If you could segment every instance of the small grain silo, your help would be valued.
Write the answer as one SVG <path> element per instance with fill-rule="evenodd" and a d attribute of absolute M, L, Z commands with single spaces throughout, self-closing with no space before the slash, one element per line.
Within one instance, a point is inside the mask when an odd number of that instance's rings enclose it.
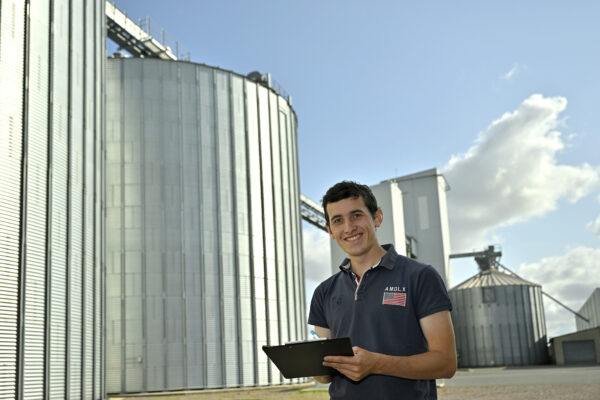
<path fill-rule="evenodd" d="M 493 254 L 493 247 L 482 253 L 488 257 L 476 257 L 480 270 L 478 274 L 448 291 L 454 308 L 452 314 L 455 332 L 459 367 L 485 367 L 503 365 L 532 365 L 545 363 L 547 359 L 546 329 L 542 297 L 542 289 L 540 285 L 527 281 L 517 276 L 504 273 L 498 270 Z"/>

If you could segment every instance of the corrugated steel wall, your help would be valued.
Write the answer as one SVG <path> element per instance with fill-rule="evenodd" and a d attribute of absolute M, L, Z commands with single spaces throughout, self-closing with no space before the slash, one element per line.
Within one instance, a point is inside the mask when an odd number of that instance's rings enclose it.
<path fill-rule="evenodd" d="M 0 322 L 0 398 L 77 398 L 94 399 L 103 397 L 103 277 L 101 267 L 103 260 L 103 223 L 101 206 L 104 192 L 102 143 L 104 132 L 103 114 L 104 18 L 104 2 L 97 0 L 77 1 L 59 0 L 35 2 L 7 0 L 0 3 Z"/>
<path fill-rule="evenodd" d="M 506 365 L 532 365 L 546 363 L 548 355 L 545 320 L 540 286 L 520 285 L 503 285 L 505 286 L 475 287 L 464 289 L 451 289 L 449 293 L 453 306 L 452 318 L 455 330 L 459 367 L 482 367 Z M 493 291 L 484 295 L 483 290 Z"/>
<path fill-rule="evenodd" d="M 267 88 L 231 72 L 196 64 L 149 59 L 109 59 L 107 70 L 107 390 L 112 393 L 263 385 L 282 383 L 283 379 L 264 354 L 260 346 L 303 339 L 305 335 L 304 277 L 302 264 L 296 115 L 286 100 Z"/>
<path fill-rule="evenodd" d="M 575 319 L 577 330 L 579 331 L 595 327 L 600 326 L 600 288 L 596 288 L 578 311 L 578 312 L 590 321 L 586 321 L 575 315 Z"/>

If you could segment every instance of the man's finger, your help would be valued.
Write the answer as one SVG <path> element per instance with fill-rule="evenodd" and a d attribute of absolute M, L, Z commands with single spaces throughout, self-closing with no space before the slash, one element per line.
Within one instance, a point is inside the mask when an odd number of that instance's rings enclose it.
<path fill-rule="evenodd" d="M 327 362 L 345 363 L 349 363 L 353 358 L 352 356 L 326 356 L 325 358 L 324 356 L 324 361 Z"/>

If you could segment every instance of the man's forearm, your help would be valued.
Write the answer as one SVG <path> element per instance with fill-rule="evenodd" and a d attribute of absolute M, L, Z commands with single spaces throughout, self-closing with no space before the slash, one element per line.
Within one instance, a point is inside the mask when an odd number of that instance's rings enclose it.
<path fill-rule="evenodd" d="M 376 357 L 374 367 L 371 373 L 376 374 L 389 375 L 409 379 L 421 380 L 422 379 L 430 379 L 451 378 L 454 374 L 456 370 L 456 358 L 446 353 L 439 351 L 430 351 L 425 353 L 409 356 L 392 356 L 378 353 L 374 353 Z"/>

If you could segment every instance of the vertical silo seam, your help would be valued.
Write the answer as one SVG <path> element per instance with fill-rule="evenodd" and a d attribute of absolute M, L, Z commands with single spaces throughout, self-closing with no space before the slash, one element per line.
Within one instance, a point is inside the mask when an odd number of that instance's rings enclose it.
<path fill-rule="evenodd" d="M 142 349 L 142 379 L 141 386 L 144 391 L 148 391 L 148 309 L 147 301 L 148 299 L 147 286 L 147 253 L 144 251 L 140 258 L 141 268 L 140 278 L 141 280 L 141 296 L 142 300 L 141 319 L 141 332 L 143 340 Z M 145 105 L 141 106 L 139 111 L 140 131 L 140 144 L 139 142 L 141 172 L 140 183 L 139 187 L 141 203 L 140 207 L 141 219 L 140 224 L 142 249 L 147 248 L 146 219 L 146 193 L 145 186 L 147 182 L 146 171 L 148 167 L 146 161 L 146 149 L 147 143 L 146 134 Z M 144 74 L 144 63 L 140 63 L 140 74 L 139 78 L 141 94 L 142 98 L 145 98 L 145 86 L 142 81 Z"/>
<path fill-rule="evenodd" d="M 522 349 L 523 347 L 521 333 L 521 324 L 519 323 L 520 307 L 519 291 L 517 287 L 512 287 L 511 293 L 514 301 L 514 315 L 513 315 L 515 323 L 516 340 L 516 344 L 517 354 L 518 358 L 517 365 L 523 365 L 523 353 Z"/>
<path fill-rule="evenodd" d="M 300 204 L 297 192 L 299 188 L 299 183 L 297 179 L 297 161 L 295 156 L 296 144 L 296 135 L 294 131 L 294 123 L 291 115 L 288 115 L 290 129 L 289 130 L 290 139 L 289 144 L 290 163 L 292 174 L 291 178 L 293 187 L 296 189 L 292 195 L 293 201 L 291 208 L 292 212 L 292 220 L 294 243 L 293 249 L 294 259 L 293 267 L 294 281 L 294 298 L 296 306 L 294 308 L 295 325 L 296 329 L 295 334 L 295 341 L 301 337 L 300 332 L 304 324 L 301 323 L 303 317 L 300 315 L 301 297 L 300 289 L 301 285 L 299 273 L 300 271 L 300 255 L 301 249 L 298 247 L 300 242 L 299 235 L 299 228 Z M 296 382 L 300 381 L 296 378 Z"/>
<path fill-rule="evenodd" d="M 542 296 L 542 289 L 540 288 L 537 292 L 538 302 L 540 306 L 539 310 L 538 310 L 540 317 L 541 323 L 542 329 L 543 327 L 542 333 L 542 337 L 546 339 L 546 323 L 544 307 L 544 300 Z M 544 347 L 545 349 L 546 345 L 544 342 Z M 546 354 L 544 354 L 544 358 L 546 358 Z"/>
<path fill-rule="evenodd" d="M 293 302 L 290 301 L 289 290 L 289 282 L 291 277 L 289 275 L 289 268 L 284 269 L 285 275 L 286 298 L 287 328 L 287 340 L 291 340 L 291 316 L 293 315 L 290 311 L 293 306 Z M 291 240 L 289 233 L 289 229 L 285 229 L 283 237 L 284 245 L 284 263 L 287 265 L 292 265 L 290 261 L 291 257 L 291 250 L 290 252 Z M 289 216 L 289 208 L 290 204 L 289 197 L 289 191 L 283 190 L 282 202 L 284 203 L 282 219 L 285 226 L 291 226 L 288 222 Z M 285 119 L 282 120 L 280 115 L 280 151 L 283 152 L 287 146 L 287 125 Z M 288 157 L 283 158 L 283 153 L 280 160 L 282 171 L 282 189 L 289 187 L 289 178 L 287 168 L 284 168 Z"/>
<path fill-rule="evenodd" d="M 289 295 L 291 295 L 290 310 L 291 332 L 293 335 L 294 339 L 297 338 L 297 316 L 296 309 L 293 304 L 296 304 L 296 277 L 294 263 L 295 265 L 294 230 L 294 223 L 293 206 L 294 202 L 293 195 L 289 193 L 288 198 L 288 216 L 290 229 L 289 234 L 290 239 L 289 244 L 289 253 L 291 269 L 288 278 L 291 278 L 291 287 L 288 287 Z M 288 156 L 286 159 L 287 168 L 286 168 L 288 188 L 293 184 L 292 172 L 290 156 L 289 158 L 291 143 L 291 133 L 290 135 L 291 128 L 288 117 L 286 115 L 286 131 L 285 135 L 286 139 L 286 148 Z"/>
<path fill-rule="evenodd" d="M 201 128 L 202 110 L 201 97 L 199 92 L 200 88 L 199 69 L 197 66 L 194 70 L 195 79 L 196 105 L 197 125 L 196 123 L 197 137 L 197 144 L 198 182 L 198 199 L 201 211 L 203 208 L 202 186 L 203 181 L 202 166 L 202 143 L 201 136 L 202 132 Z M 205 387 L 208 381 L 207 360 L 207 345 L 206 335 L 207 333 L 206 324 L 202 324 L 202 333 L 200 346 L 202 350 L 202 382 Z M 202 249 L 204 238 L 203 220 L 202 213 L 198 211 L 198 234 L 199 248 Z M 205 285 L 204 275 L 205 269 L 204 257 L 200 255 L 199 260 L 199 267 L 200 271 L 199 278 L 199 284 L 200 288 L 204 289 Z M 206 315 L 206 303 L 203 289 L 199 297 L 200 301 L 199 309 L 202 320 L 204 320 Z"/>
<path fill-rule="evenodd" d="M 167 262 L 167 246 L 166 229 L 167 225 L 166 206 L 166 177 L 167 173 L 166 169 L 165 150 L 165 140 L 164 136 L 165 128 L 165 123 L 163 118 L 160 123 L 161 129 L 159 135 L 160 149 L 163 149 L 160 153 L 160 191 L 161 205 L 160 209 L 161 225 L 161 259 L 161 276 L 162 330 L 162 338 L 163 374 L 163 384 L 164 388 L 170 388 L 168 369 L 168 350 L 167 341 L 168 328 L 167 313 L 168 309 L 167 304 L 167 272 L 166 268 Z M 160 79 L 159 89 L 160 97 L 164 99 L 164 69 L 162 64 L 158 66 Z M 120 63 L 124 63 L 123 59 Z"/>
<path fill-rule="evenodd" d="M 521 333 L 521 331 L 518 317 L 515 320 L 516 331 L 518 355 L 519 359 L 518 365 L 523 365 L 523 358 L 522 349 L 523 347 Z M 517 288 L 513 288 L 512 293 L 514 298 L 515 310 L 515 315 L 518 315 L 519 309 L 518 293 L 519 293 Z"/>
<path fill-rule="evenodd" d="M 223 260 L 222 241 L 221 206 L 219 197 L 221 186 L 219 170 L 221 166 L 219 128 L 220 124 L 218 112 L 219 104 L 217 77 L 216 71 L 213 69 L 211 72 L 212 84 L 213 88 L 212 95 L 212 100 L 213 122 L 212 133 L 214 136 L 214 149 L 215 159 L 214 163 L 215 167 L 213 170 L 215 182 L 215 194 L 214 199 L 216 204 L 216 208 L 215 229 L 216 227 L 215 238 L 217 253 L 216 261 L 219 265 L 218 270 L 218 284 L 219 306 L 220 315 L 219 320 L 220 341 L 221 377 L 221 384 L 224 385 L 226 381 L 226 360 L 224 316 L 224 293 Z"/>
<path fill-rule="evenodd" d="M 72 152 L 71 163 L 72 167 L 71 172 L 71 205 L 72 209 L 71 218 L 71 226 L 72 232 L 70 245 L 72 254 L 70 276 L 70 325 L 71 342 L 70 340 L 71 354 L 69 359 L 70 377 L 70 396 L 74 398 L 80 398 L 81 394 L 82 346 L 81 348 L 82 327 L 83 321 L 81 311 L 83 296 L 81 292 L 82 276 L 82 267 L 81 263 L 83 250 L 82 213 L 82 198 L 83 194 L 82 187 L 84 180 L 81 174 L 83 158 L 83 126 L 82 121 L 85 102 L 82 91 L 83 67 L 84 63 L 82 38 L 84 38 L 83 23 L 81 19 L 83 6 L 81 2 L 74 1 L 70 3 L 72 8 L 71 21 L 71 35 L 73 44 L 71 55 L 73 67 L 70 79 L 75 90 L 71 92 L 70 117 L 72 121 L 71 130 L 71 148 Z"/>
<path fill-rule="evenodd" d="M 482 324 L 483 325 L 480 325 L 481 330 L 482 346 L 482 352 L 483 364 L 488 366 L 489 362 L 488 355 L 486 349 L 487 349 L 486 342 L 486 326 Z"/>
<path fill-rule="evenodd" d="M 293 206 L 294 206 L 296 200 L 292 193 L 289 197 L 290 223 L 291 228 L 290 233 L 292 239 L 291 244 L 291 263 L 292 267 L 291 271 L 292 283 L 291 292 L 293 301 L 292 304 L 297 304 L 297 293 L 296 254 L 297 249 L 294 245 L 296 237 L 295 226 L 295 215 Z M 292 126 L 290 122 L 289 116 L 286 116 L 286 131 L 287 141 L 286 141 L 288 157 L 287 158 L 288 186 L 295 186 L 295 182 L 293 178 L 293 161 L 290 156 L 291 152 L 293 139 L 292 134 Z M 291 317 L 293 324 L 292 331 L 295 340 L 297 337 L 298 329 L 297 324 L 298 320 L 297 307 L 293 307 Z"/>
<path fill-rule="evenodd" d="M 30 46 L 29 39 L 30 33 L 29 0 L 24 1 L 24 46 L 23 69 L 23 98 L 21 114 L 22 118 L 22 128 L 21 181 L 20 196 L 21 200 L 20 211 L 19 244 L 19 263 L 21 267 L 19 269 L 18 283 L 17 344 L 17 356 L 16 365 L 17 371 L 16 394 L 16 398 L 22 398 L 24 394 L 24 373 L 25 323 L 25 304 L 27 268 L 26 260 L 26 238 L 28 175 L 28 110 L 29 88 L 29 60 Z"/>
<path fill-rule="evenodd" d="M 285 176 L 287 171 L 283 168 L 284 162 L 284 154 L 283 149 L 284 143 L 286 143 L 284 135 L 287 133 L 282 130 L 282 125 L 286 121 L 282 121 L 281 110 L 278 105 L 277 115 L 279 138 L 279 144 L 278 148 L 279 152 L 279 167 L 281 171 L 280 175 L 281 197 L 282 224 L 285 224 L 286 206 L 285 202 L 286 198 L 286 193 Z M 288 268 L 283 268 L 284 276 L 283 275 L 285 293 L 284 294 L 285 298 L 284 311 L 286 315 L 286 326 L 284 327 L 286 330 L 285 340 L 289 342 L 290 336 L 290 326 L 289 299 L 287 283 L 288 283 Z M 283 252 L 282 259 L 284 265 L 287 265 L 288 254 L 287 243 L 289 239 L 287 230 L 284 228 L 281 239 L 283 243 L 282 248 Z"/>
<path fill-rule="evenodd" d="M 488 323 L 487 328 L 489 329 L 490 339 L 490 348 L 486 348 L 486 355 L 492 356 L 491 357 L 491 359 L 487 361 L 489 365 L 495 365 L 497 364 L 495 351 L 494 351 L 496 343 L 495 340 L 495 334 L 494 336 L 495 326 L 492 324 Z M 488 310 L 488 315 L 490 312 L 490 308 L 491 308 L 488 304 L 487 308 Z"/>
<path fill-rule="evenodd" d="M 530 297 L 533 301 L 530 305 L 530 311 L 532 315 L 532 325 L 533 323 L 532 329 L 534 337 L 533 338 L 533 343 L 535 354 L 534 362 L 536 363 L 540 362 L 541 358 L 541 352 L 538 344 L 540 340 L 539 328 L 538 324 L 539 322 L 537 312 L 536 314 L 537 306 L 536 308 L 537 300 L 536 291 L 532 288 L 530 288 Z"/>
<path fill-rule="evenodd" d="M 523 286 L 521 289 L 523 297 L 527 299 L 527 302 L 523 301 L 523 307 L 525 315 L 525 325 L 527 334 L 525 339 L 527 348 L 527 359 L 526 363 L 531 364 L 535 362 L 535 355 L 536 351 L 533 340 L 533 316 L 530 307 L 527 306 L 531 304 L 530 292 L 528 287 Z"/>
<path fill-rule="evenodd" d="M 71 268 L 72 264 L 72 249 L 71 245 L 72 237 L 72 170 L 72 143 L 73 129 L 71 116 L 72 102 L 72 82 L 71 78 L 73 73 L 73 17 L 72 19 L 73 0 L 68 0 L 68 47 L 67 112 L 66 116 L 67 122 L 67 200 L 67 209 L 66 228 L 67 234 L 66 280 L 65 285 L 66 299 L 65 324 L 65 397 L 70 400 L 71 372 L 71 338 L 72 334 L 71 329 L 71 301 L 72 297 L 71 288 L 72 272 Z"/>
<path fill-rule="evenodd" d="M 479 354 L 477 344 L 477 333 L 475 324 L 474 323 L 472 327 L 473 333 L 473 349 L 472 353 L 474 356 L 475 362 L 476 364 L 480 364 L 479 361 Z"/>
<path fill-rule="evenodd" d="M 255 293 L 254 258 L 254 247 L 252 243 L 253 230 L 252 211 L 250 196 L 251 185 L 250 166 L 250 156 L 249 158 L 250 149 L 249 136 L 250 138 L 249 127 L 248 104 L 250 100 L 248 94 L 247 87 L 248 81 L 243 77 L 242 86 L 244 98 L 243 104 L 244 108 L 244 117 L 246 157 L 246 173 L 247 195 L 248 229 L 249 268 L 250 278 L 250 290 L 253 295 Z M 251 317 L 252 331 L 252 346 L 253 348 L 252 355 L 254 382 L 258 382 L 258 369 L 256 349 L 257 336 L 256 315 L 256 301 L 255 296 L 250 296 L 252 319 Z"/>
<path fill-rule="evenodd" d="M 305 314 L 305 273 L 303 261 L 303 240 L 301 224 L 300 203 L 299 159 L 298 154 L 298 142 L 297 119 L 294 114 L 289 114 L 291 129 L 291 134 L 294 136 L 292 156 L 295 161 L 294 177 L 295 183 L 295 204 L 294 208 L 296 217 L 296 233 L 297 237 L 296 244 L 298 246 L 297 257 L 297 269 L 299 276 L 299 286 L 297 304 L 298 332 L 295 340 L 300 340 L 306 338 L 306 331 L 304 322 Z"/>
<path fill-rule="evenodd" d="M 502 322 L 498 322 L 498 330 L 500 353 L 501 358 L 498 360 L 500 365 L 505 365 L 504 348 L 503 338 L 502 327 Z"/>
<path fill-rule="evenodd" d="M 504 314 L 504 318 L 506 329 L 505 335 L 507 339 L 509 347 L 505 356 L 509 356 L 510 360 L 510 364 L 514 364 L 513 360 L 514 358 L 513 343 L 511 331 L 512 330 L 510 321 L 511 321 L 508 309 L 508 286 L 502 286 L 503 291 L 502 302 L 503 300 L 502 314 Z"/>
<path fill-rule="evenodd" d="M 271 345 L 276 344 L 273 337 L 273 328 L 272 324 L 273 312 L 277 312 L 272 307 L 271 300 L 273 296 L 272 289 L 270 285 L 271 275 L 269 256 L 273 256 L 276 254 L 275 243 L 275 229 L 274 220 L 269 221 L 268 214 L 274 210 L 273 186 L 272 172 L 273 168 L 272 151 L 272 137 L 270 107 L 270 89 L 266 88 L 261 88 L 264 94 L 261 104 L 261 108 L 266 111 L 266 121 L 261 120 L 259 125 L 261 130 L 261 163 L 264 155 L 264 163 L 262 163 L 261 168 L 263 178 L 262 182 L 263 190 L 263 213 L 264 233 L 263 237 L 264 243 L 264 278 L 266 291 L 265 295 L 267 334 L 267 345 Z M 273 383 L 273 371 L 271 362 L 267 360 L 267 382 Z M 270 199 L 270 205 L 273 210 L 268 210 L 264 200 L 266 198 Z M 265 183 L 264 177 L 268 177 L 270 181 L 270 185 Z M 262 128 L 264 127 L 267 133 L 265 138 L 263 135 Z M 273 246 L 273 253 L 269 252 L 269 246 Z M 267 232 L 271 233 L 273 237 L 267 238 Z M 260 119 L 261 110 L 259 110 L 259 117 Z M 277 298 L 277 292 L 273 295 Z M 276 257 L 274 261 L 276 264 Z"/>
<path fill-rule="evenodd" d="M 106 282 L 106 219 L 107 214 L 106 209 L 107 205 L 106 196 L 106 180 L 107 174 L 106 169 L 107 165 L 106 150 L 106 120 L 106 106 L 100 107 L 100 139 L 98 145 L 98 150 L 100 162 L 100 171 L 102 171 L 100 179 L 99 224 L 99 230 L 100 232 L 98 241 L 100 250 L 98 273 L 100 279 L 99 292 L 99 315 L 100 319 L 99 350 L 100 357 L 99 368 L 99 397 L 102 398 L 106 397 L 106 389 L 107 385 L 106 374 L 107 331 L 106 314 L 107 296 L 105 295 L 107 287 Z M 106 70 L 107 64 L 105 56 L 105 46 L 102 42 L 100 49 L 99 65 L 97 65 L 100 77 L 100 83 L 99 104 L 106 105 Z M 105 2 L 100 1 L 98 6 L 100 7 L 96 22 L 96 32 L 100 31 L 102 38 L 105 31 L 104 25 L 97 20 L 104 21 L 105 15 Z"/>
<path fill-rule="evenodd" d="M 546 333 L 545 314 L 541 288 L 536 290 L 537 308 L 537 317 L 539 333 L 538 332 L 538 337 L 540 341 L 540 347 L 542 351 L 540 363 L 546 361 L 546 337 L 547 339 Z"/>
<path fill-rule="evenodd" d="M 243 366 L 241 320 L 241 300 L 240 279 L 239 254 L 239 235 L 238 218 L 233 218 L 232 224 L 233 230 L 233 247 L 234 251 L 233 264 L 235 279 L 235 286 L 237 295 L 234 303 L 235 307 L 234 311 L 236 322 L 236 334 L 237 338 L 236 345 L 237 359 L 238 367 L 236 372 L 238 385 L 242 387 L 243 377 Z M 233 85 L 230 73 L 229 75 L 228 84 L 229 120 L 229 124 L 231 171 L 231 183 L 232 205 L 233 214 L 237 214 L 238 207 L 237 184 L 235 177 L 237 173 L 236 143 L 234 129 L 235 129 L 234 118 L 234 108 Z"/>
<path fill-rule="evenodd" d="M 87 114 L 86 102 L 87 88 L 87 83 L 85 69 L 82 68 L 82 117 L 81 121 L 82 139 L 82 193 L 81 200 L 82 206 L 81 231 L 82 235 L 81 256 L 81 336 L 81 347 L 80 360 L 81 364 L 80 375 L 80 393 L 82 399 L 86 397 L 86 369 L 87 365 L 86 352 L 86 299 L 87 295 L 86 290 L 86 280 L 87 276 L 86 265 L 86 247 L 87 243 L 85 239 L 86 235 L 86 205 L 87 187 L 86 183 L 87 159 L 87 150 L 86 146 L 87 140 L 86 122 Z M 86 10 L 87 0 L 83 0 L 82 15 L 81 14 L 83 28 L 82 29 L 87 38 L 87 29 Z M 83 44 L 82 55 L 83 64 L 85 65 L 87 52 L 87 40 L 82 40 Z"/>
<path fill-rule="evenodd" d="M 0 185 L 6 197 L 0 197 L 0 215 L 7 216 L 6 220 L 0 220 L 0 227 L 7 236 L 7 241 L 1 249 L 3 258 L 0 270 L 4 273 L 1 283 L 3 289 L 0 293 L 0 306 L 3 310 L 0 326 L 1 339 L 0 344 L 0 370 L 6 380 L 0 381 L 0 395 L 6 398 L 16 398 L 19 371 L 20 315 L 21 246 L 22 208 L 21 197 L 22 193 L 23 141 L 24 134 L 23 125 L 23 95 L 19 98 L 9 99 L 5 91 L 0 96 L 3 106 L 0 110 L 0 124 L 9 131 L 7 136 L 1 135 L 0 140 L 7 150 L 6 158 L 2 157 L 2 171 L 7 173 L 0 182 Z M 6 1 L 0 4 L 0 18 L 4 15 L 6 23 L 0 23 L 0 52 L 14 50 L 16 54 L 15 63 L 10 63 L 8 57 L 0 57 L 0 73 L 7 78 L 7 85 L 11 91 L 19 91 L 23 93 L 25 80 L 23 74 L 24 61 L 23 30 L 16 28 L 23 23 L 17 18 L 24 18 L 25 12 L 16 12 L 16 8 L 24 5 L 12 3 L 10 12 Z M 3 15 L 3 5 L 6 9 Z M 4 156 L 4 151 L 0 155 Z"/>
<path fill-rule="evenodd" d="M 92 349 L 92 377 L 90 385 L 92 398 L 96 398 L 96 374 L 97 370 L 96 359 L 96 294 L 97 287 L 96 277 L 96 256 L 97 250 L 96 227 L 96 206 L 98 197 L 97 188 L 97 173 L 94 173 L 92 184 L 93 194 L 92 209 L 94 210 L 92 219 L 93 247 L 92 258 L 94 267 L 92 271 L 92 313 L 91 317 L 92 321 L 92 341 L 91 345 Z M 96 152 L 97 144 L 97 113 L 95 109 L 95 101 L 94 104 L 94 110 L 92 118 L 93 122 L 93 135 L 92 139 L 93 147 L 93 159 L 92 163 L 94 172 L 99 170 L 97 166 Z M 92 13 L 93 27 L 93 34 L 91 35 L 93 39 L 92 53 L 96 58 L 100 40 L 96 35 L 97 15 L 97 4 L 94 4 Z M 94 101 L 97 97 L 97 66 L 94 61 L 93 76 L 93 88 L 92 90 Z M 50 0 L 50 4 L 54 1 Z"/>
<path fill-rule="evenodd" d="M 250 131 L 248 111 L 248 106 L 251 100 L 248 94 L 247 86 L 250 82 L 244 79 L 244 97 L 246 136 L 247 171 L 248 197 L 248 203 L 249 243 L 250 263 L 249 261 L 251 293 L 255 295 L 255 269 L 254 246 L 254 241 L 253 237 L 254 227 L 253 217 L 254 211 L 252 208 L 251 194 L 252 188 L 251 176 L 250 147 Z M 252 348 L 253 368 L 254 382 L 257 383 L 259 375 L 258 370 L 258 361 L 256 345 L 257 343 L 256 296 L 252 295 L 251 298 L 252 322 Z"/>
<path fill-rule="evenodd" d="M 265 213 L 265 190 L 263 176 L 263 135 L 261 113 L 261 107 L 260 94 L 261 86 L 255 83 L 256 87 L 257 119 L 258 156 L 259 164 L 258 168 L 260 175 L 260 198 L 262 230 L 262 248 L 263 260 L 262 260 L 264 296 L 265 323 L 266 343 L 270 345 L 270 321 L 269 296 L 267 262 L 266 228 Z M 270 363 L 267 363 L 267 381 L 271 381 L 271 367 Z M 258 343 L 255 343 L 255 351 L 257 351 L 257 364 L 258 362 Z M 260 380 L 258 382 L 260 385 Z"/>
<path fill-rule="evenodd" d="M 282 333 L 282 317 L 281 306 L 283 302 L 282 296 L 280 296 L 283 289 L 280 285 L 280 269 L 283 263 L 280 262 L 281 253 L 279 247 L 282 240 L 282 232 L 278 227 L 281 222 L 278 219 L 280 212 L 281 203 L 283 199 L 281 177 L 281 154 L 280 150 L 281 144 L 280 139 L 281 133 L 279 127 L 279 105 L 277 99 L 277 104 L 273 105 L 271 101 L 271 94 L 269 94 L 269 111 L 270 131 L 274 131 L 273 123 L 277 128 L 277 134 L 272 136 L 271 151 L 272 169 L 271 167 L 272 179 L 273 201 L 273 216 L 275 247 L 275 286 L 277 302 L 276 301 L 277 318 L 278 344 L 284 342 Z M 283 381 L 281 372 L 277 371 L 278 378 L 278 382 Z M 273 121 L 273 112 L 275 112 L 275 117 L 276 121 Z M 280 175 L 275 175 L 278 169 Z M 276 159 L 279 165 L 274 164 Z M 279 186 L 279 191 L 275 190 Z"/>
<path fill-rule="evenodd" d="M 222 132 L 226 138 L 227 148 L 227 161 L 226 165 L 229 170 L 227 176 L 227 191 L 225 192 L 228 196 L 229 202 L 229 212 L 231 219 L 226 230 L 230 231 L 229 243 L 224 243 L 228 245 L 230 267 L 230 281 L 231 289 L 234 294 L 229 298 L 231 313 L 229 319 L 233 325 L 229 335 L 227 337 L 227 344 L 230 348 L 227 353 L 227 358 L 233 362 L 235 368 L 229 368 L 229 374 L 224 376 L 224 386 L 240 386 L 240 380 L 239 345 L 240 338 L 238 334 L 239 324 L 239 301 L 240 297 L 239 282 L 239 272 L 237 254 L 238 254 L 237 219 L 236 196 L 237 186 L 235 169 L 236 167 L 235 155 L 234 124 L 232 93 L 233 78 L 232 73 L 228 72 L 224 74 L 225 84 L 222 94 L 223 101 L 228 107 L 227 112 L 224 116 L 227 121 L 227 129 Z M 224 369 L 228 367 L 227 360 L 224 365 Z M 226 320 L 225 314 L 222 319 Z"/>
<path fill-rule="evenodd" d="M 126 267 L 125 260 L 125 248 L 126 244 L 125 227 L 125 195 L 124 178 L 125 160 L 124 156 L 125 130 L 125 118 L 122 117 L 125 115 L 125 75 L 124 65 L 121 59 L 119 64 L 120 68 L 120 83 L 121 107 L 120 111 L 122 119 L 120 125 L 120 143 L 119 147 L 120 155 L 120 166 L 119 170 L 120 176 L 119 189 L 120 201 L 120 228 L 119 232 L 121 245 L 120 250 L 120 293 L 121 321 L 120 328 L 121 332 L 120 341 L 121 387 L 123 393 L 126 389 L 126 351 L 125 347 L 126 339 L 126 325 L 125 289 L 125 271 Z"/>
<path fill-rule="evenodd" d="M 269 153 L 271 167 L 269 172 L 271 184 L 266 190 L 270 191 L 272 209 L 271 210 L 272 217 L 274 257 L 275 279 L 275 292 L 274 296 L 276 300 L 276 305 L 278 302 L 278 282 L 277 278 L 278 274 L 277 267 L 277 237 L 275 203 L 276 204 L 274 189 L 275 180 L 274 177 L 274 172 L 275 166 L 273 162 L 273 133 L 271 109 L 271 94 L 268 90 L 266 95 L 267 103 L 268 127 L 269 132 L 268 155 Z M 268 345 L 277 345 L 270 336 L 271 332 L 271 319 L 268 318 L 269 329 L 268 330 Z M 278 339 L 280 336 L 279 317 L 277 308 L 273 310 L 268 306 L 269 313 L 275 311 L 277 315 L 277 323 Z M 269 272 L 267 267 L 268 261 L 265 253 L 265 279 L 268 287 Z M 269 361 L 269 382 L 273 382 L 273 373 L 271 365 Z M 270 296 L 267 296 L 267 304 L 270 304 Z M 269 212 L 269 210 L 264 209 L 265 214 Z M 277 370 L 275 374 L 279 373 Z"/>
<path fill-rule="evenodd" d="M 276 333 L 276 337 L 270 337 L 269 345 L 276 345 L 280 343 L 281 339 L 281 320 L 279 310 L 279 305 L 280 301 L 279 294 L 279 288 L 278 269 L 279 265 L 278 258 L 278 251 L 277 247 L 278 241 L 277 214 L 278 199 L 276 197 L 275 187 L 276 183 L 275 179 L 276 175 L 275 172 L 277 167 L 274 156 L 273 147 L 277 141 L 278 130 L 276 134 L 273 124 L 273 108 L 275 107 L 272 103 L 273 93 L 268 89 L 266 97 L 267 101 L 268 127 L 269 131 L 268 155 L 270 159 L 270 171 L 268 171 L 271 183 L 268 189 L 271 200 L 271 210 L 265 210 L 265 214 L 270 212 L 271 217 L 272 239 L 272 254 L 273 259 L 271 272 L 274 272 L 274 277 L 267 272 L 267 278 L 271 278 L 274 282 L 273 288 L 274 292 L 269 298 L 269 309 L 273 314 L 269 320 L 269 324 L 272 325 L 274 320 L 276 326 L 270 326 L 269 335 L 272 328 Z M 269 382 L 274 383 L 280 382 L 281 378 L 280 371 L 271 367 L 271 362 L 268 363 L 270 369 Z M 272 306 L 271 300 L 274 300 L 274 309 Z"/>
<path fill-rule="evenodd" d="M 52 294 L 51 286 L 52 278 L 52 237 L 50 233 L 52 228 L 53 180 L 53 103 L 53 75 L 54 71 L 53 64 L 53 46 L 54 36 L 52 27 L 54 23 L 53 5 L 55 1 L 49 0 L 48 55 L 48 87 L 47 100 L 48 104 L 47 125 L 47 135 L 48 139 L 47 146 L 47 166 L 46 187 L 47 185 L 46 200 L 46 251 L 45 304 L 44 339 L 44 363 L 43 394 L 44 398 L 50 398 L 50 345 L 51 307 L 50 302 Z"/>
<path fill-rule="evenodd" d="M 179 169 L 179 207 L 180 229 L 179 233 L 181 258 L 180 275 L 179 273 L 181 287 L 182 343 L 182 357 L 181 361 L 182 367 L 182 384 L 184 388 L 188 386 L 188 359 L 187 355 L 189 350 L 187 336 L 187 319 L 188 301 L 186 281 L 187 261 L 186 263 L 185 233 L 184 229 L 185 225 L 185 207 L 184 178 L 184 163 L 179 161 L 178 165 Z M 177 64 L 177 105 L 178 113 L 177 124 L 178 140 L 179 144 L 178 149 L 179 157 L 180 161 L 184 161 L 184 156 L 183 151 L 184 141 L 182 121 L 183 116 L 182 109 L 183 104 L 182 95 L 181 64 Z"/>

